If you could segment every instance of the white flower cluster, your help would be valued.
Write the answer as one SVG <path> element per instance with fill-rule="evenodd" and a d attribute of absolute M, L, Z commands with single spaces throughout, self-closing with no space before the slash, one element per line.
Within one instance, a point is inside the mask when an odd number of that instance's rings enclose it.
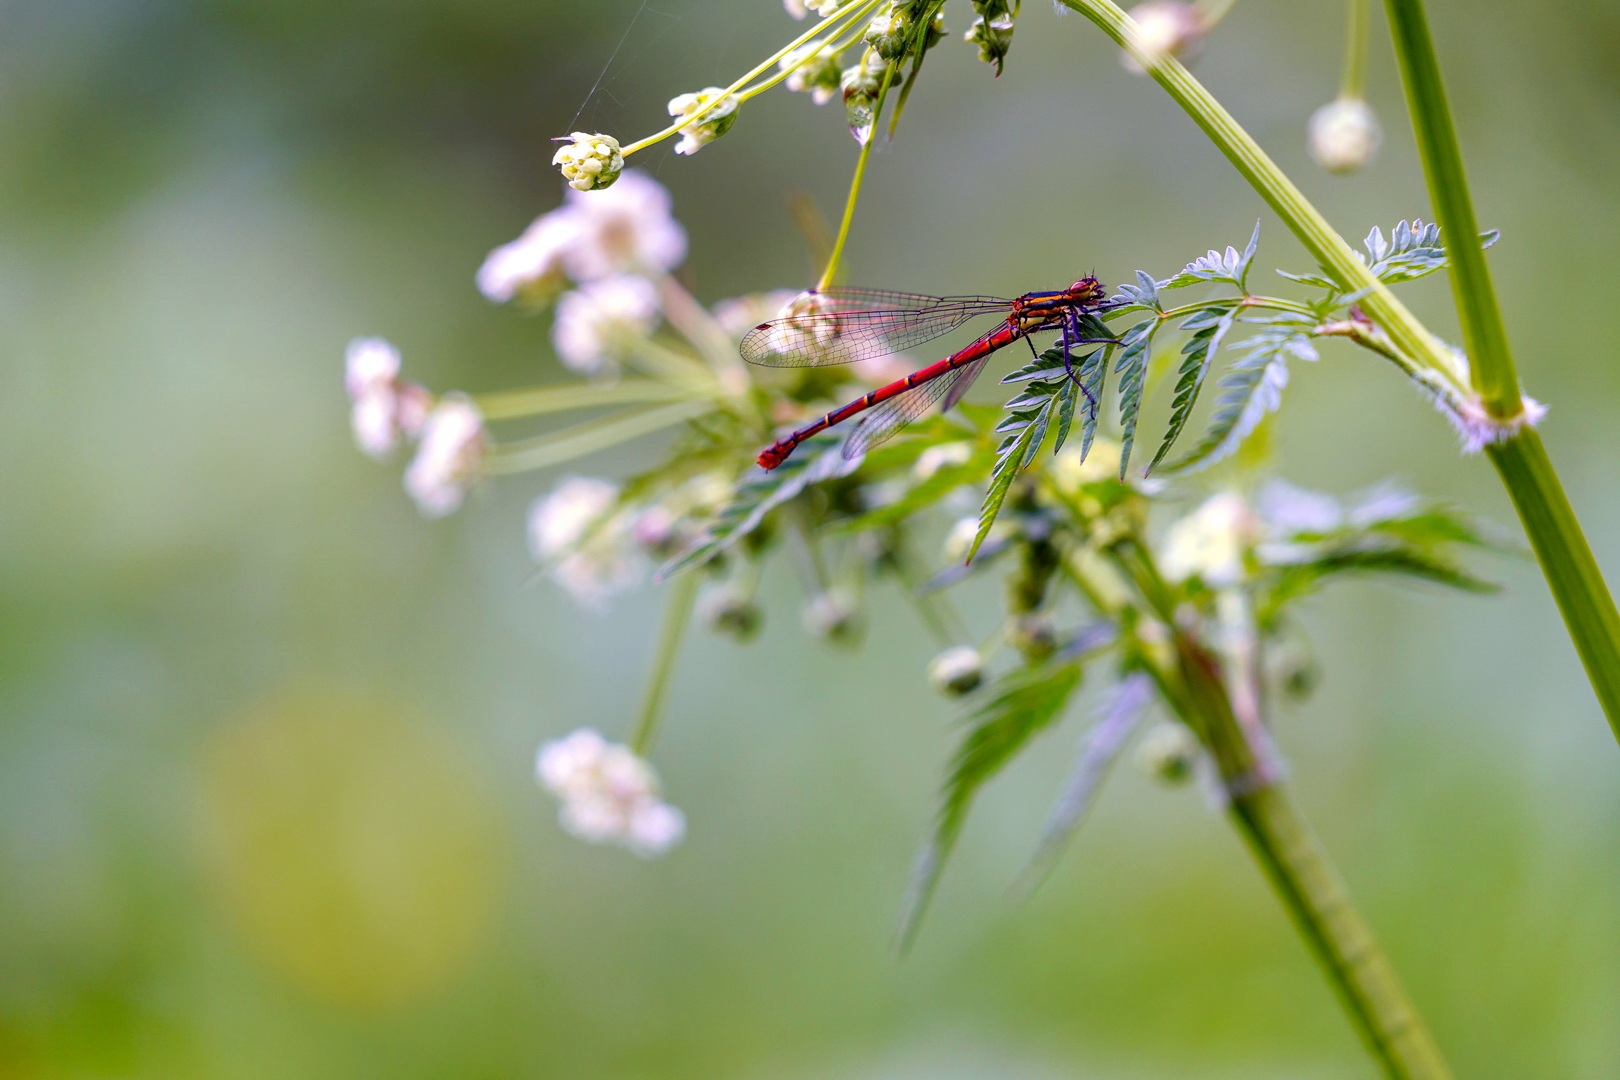
<path fill-rule="evenodd" d="M 724 95 L 722 88 L 711 86 L 699 91 L 679 95 L 668 102 L 668 113 L 679 120 L 701 113 L 701 117 L 681 131 L 682 137 L 673 151 L 679 155 L 692 155 L 708 143 L 726 134 L 736 121 L 740 102 L 734 95 Z"/>
<path fill-rule="evenodd" d="M 535 304 L 558 298 L 552 337 L 560 360 L 572 370 L 590 376 L 610 376 L 617 372 L 617 361 L 632 341 L 646 336 L 656 325 L 660 301 L 653 281 L 678 266 L 686 254 L 687 235 L 672 215 L 670 195 L 660 184 L 638 171 L 628 170 L 614 187 L 584 195 L 571 190 L 563 206 L 536 219 L 521 236 L 489 253 L 477 274 L 478 289 L 492 302 L 503 303 L 517 299 Z M 576 290 L 563 292 L 572 282 Z"/>
<path fill-rule="evenodd" d="M 796 20 L 803 20 L 808 13 L 814 13 L 824 18 L 838 10 L 841 0 L 784 0 L 784 7 L 788 14 Z"/>
<path fill-rule="evenodd" d="M 616 843 L 646 858 L 661 855 L 684 837 L 685 821 L 680 810 L 661 800 L 657 778 L 649 764 L 624 745 L 610 743 L 596 731 L 584 727 L 561 739 L 544 743 L 538 754 L 536 768 L 538 781 L 561 801 L 559 819 L 565 831 L 590 843 Z"/>
<path fill-rule="evenodd" d="M 1166 577 L 1178 582 L 1199 576 L 1211 589 L 1234 586 L 1244 577 L 1248 555 L 1260 538 L 1261 524 L 1242 496 L 1234 492 L 1223 492 L 1211 497 L 1191 513 L 1177 521 L 1167 534 L 1160 566 Z"/>
<path fill-rule="evenodd" d="M 530 551 L 555 583 L 583 607 L 601 611 L 609 598 L 636 585 L 645 573 L 648 556 L 666 558 L 691 538 L 694 522 L 704 519 L 729 496 L 729 486 L 719 474 L 701 474 L 673 491 L 657 504 L 622 506 L 618 486 L 599 478 L 567 477 L 532 506 L 528 521 Z"/>
<path fill-rule="evenodd" d="M 358 338 L 351 342 L 346 352 L 345 384 L 352 402 L 351 423 L 356 443 L 363 452 L 376 459 L 387 458 L 403 439 L 419 440 L 418 452 L 405 473 L 405 489 L 425 515 L 436 518 L 453 512 L 480 477 L 488 443 L 481 414 L 467 398 L 448 394 L 436 403 L 423 386 L 399 382 L 401 359 L 397 348 L 382 338 Z"/>
<path fill-rule="evenodd" d="M 552 164 L 559 167 L 570 188 L 580 191 L 604 189 L 614 184 L 620 177 L 624 168 L 624 160 L 620 145 L 614 137 L 603 134 L 573 132 L 554 156 Z"/>

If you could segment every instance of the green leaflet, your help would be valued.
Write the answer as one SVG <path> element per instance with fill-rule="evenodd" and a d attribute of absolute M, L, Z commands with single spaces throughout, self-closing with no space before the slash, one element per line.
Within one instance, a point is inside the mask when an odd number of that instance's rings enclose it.
<path fill-rule="evenodd" d="M 991 698 L 967 718 L 967 731 L 953 756 L 933 830 L 918 856 L 901 917 L 898 935 L 902 950 L 909 945 L 939 881 L 940 874 L 959 837 L 972 802 L 980 788 L 1010 761 L 1029 739 L 1056 721 L 1081 681 L 1082 665 L 1072 661 L 1033 670 L 1021 670 L 1000 680 Z"/>
<path fill-rule="evenodd" d="M 1210 305 L 1181 323 L 1183 329 L 1192 329 L 1196 332 L 1182 348 L 1183 356 L 1172 403 L 1171 415 L 1160 445 L 1146 471 L 1151 472 L 1163 460 L 1189 420 L 1209 371 L 1213 357 L 1226 333 L 1230 330 L 1236 316 L 1230 302 Z"/>
<path fill-rule="evenodd" d="M 1119 381 L 1120 415 L 1122 429 L 1121 448 L 1120 479 L 1124 482 L 1134 441 L 1142 398 L 1144 394 L 1145 376 L 1153 338 L 1161 322 L 1156 317 L 1147 319 L 1129 328 L 1122 337 L 1124 343 L 1115 362 L 1115 371 Z"/>

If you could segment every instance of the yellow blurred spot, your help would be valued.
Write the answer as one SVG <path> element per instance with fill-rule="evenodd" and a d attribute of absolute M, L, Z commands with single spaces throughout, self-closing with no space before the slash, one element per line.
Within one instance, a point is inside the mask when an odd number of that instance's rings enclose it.
<path fill-rule="evenodd" d="M 225 903 L 252 949 L 272 967 L 321 998 L 354 1009 L 378 1009 L 409 1003 L 443 983 L 465 962 L 485 931 L 502 883 L 499 870 L 503 846 L 496 809 L 456 747 L 382 703 L 324 693 L 275 699 L 226 724 L 211 743 L 204 761 L 206 854 Z"/>

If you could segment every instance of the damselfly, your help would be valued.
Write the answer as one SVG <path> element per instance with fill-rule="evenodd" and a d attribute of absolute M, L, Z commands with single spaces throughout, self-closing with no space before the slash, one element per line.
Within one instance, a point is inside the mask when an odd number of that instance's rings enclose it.
<path fill-rule="evenodd" d="M 957 328 L 979 315 L 1000 314 L 1004 317 L 995 328 L 947 358 L 867 394 L 776 441 L 757 456 L 762 469 L 775 469 L 804 440 L 855 415 L 867 413 L 842 445 L 845 458 L 858 457 L 939 402 L 946 411 L 959 402 L 995 350 L 1044 330 L 1061 332 L 1066 367 L 1073 378 L 1068 352 L 1072 346 L 1115 339 L 1083 336 L 1082 317 L 1104 307 L 1104 288 L 1090 275 L 1059 291 L 1027 293 L 1012 299 L 976 296 L 936 297 L 875 290 L 835 288 L 813 293 L 799 303 L 805 310 L 758 325 L 743 337 L 740 352 L 745 361 L 767 367 L 825 366 L 865 360 L 913 348 Z"/>

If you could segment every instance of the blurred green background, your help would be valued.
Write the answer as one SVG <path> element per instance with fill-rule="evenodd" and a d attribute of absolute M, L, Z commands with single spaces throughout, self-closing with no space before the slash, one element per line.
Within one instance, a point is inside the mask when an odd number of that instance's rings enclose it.
<path fill-rule="evenodd" d="M 388 469 L 352 450 L 340 374 L 344 343 L 377 332 L 402 346 L 408 378 L 473 392 L 560 379 L 546 322 L 486 304 L 471 283 L 482 256 L 560 200 L 548 137 L 579 127 L 635 138 L 660 126 L 668 97 L 738 75 L 795 31 L 775 0 L 388 0 L 12 0 L 0 6 L 0 985 L 0 1077 L 1135 1078 L 1370 1078 L 1375 1072 L 1247 854 L 1194 790 L 1168 794 L 1123 768 L 1048 888 L 1023 905 L 1007 893 L 1074 751 L 1079 719 L 1036 746 L 984 799 L 913 957 L 897 962 L 887 937 L 949 743 L 953 711 L 924 685 L 931 644 L 894 597 L 880 598 L 867 650 L 832 654 L 802 637 L 789 575 L 774 575 L 766 634 L 747 650 L 699 633 L 686 650 L 657 761 L 691 835 L 658 863 L 570 841 L 531 774 L 537 744 L 581 725 L 627 731 L 662 597 L 650 587 L 591 617 L 546 584 L 528 588 L 521 515 L 551 476 L 508 478 L 441 523 L 420 519 Z M 1315 700 L 1279 718 L 1300 796 L 1462 1078 L 1620 1076 L 1620 757 L 1532 562 L 1507 558 L 1482 567 L 1508 586 L 1496 599 L 1342 585 L 1309 608 L 1327 678 Z M 1244 241 L 1260 204 L 1156 87 L 1126 74 L 1090 24 L 1029 2 L 1000 80 L 953 40 L 932 58 L 897 141 L 877 154 L 849 260 L 853 281 L 920 291 L 1017 293 L 1093 271 L 1114 282 L 1140 266 L 1163 276 L 1208 247 Z M 1544 432 L 1601 561 L 1620 579 L 1619 373 L 1611 345 L 1620 235 L 1620 5 L 1438 0 L 1431 9 L 1484 221 L 1506 233 L 1492 257 L 1529 392 L 1552 405 Z M 635 160 L 669 186 L 692 239 L 688 276 L 703 300 L 809 282 L 808 260 L 785 206 L 796 190 L 838 207 L 855 150 L 837 113 L 778 91 L 749 104 L 730 136 L 689 160 L 660 147 Z M 1336 90 L 1340 6 L 1243 0 L 1209 43 L 1198 72 L 1350 237 L 1427 210 L 1387 48 L 1377 36 L 1371 86 L 1389 141 L 1375 169 L 1348 181 L 1313 171 L 1302 147 L 1305 117 Z M 1462 459 L 1440 419 L 1383 366 L 1338 348 L 1296 374 L 1276 440 L 1284 476 L 1341 492 L 1392 477 L 1510 525 L 1512 514 L 1484 459 Z M 621 476 L 658 451 L 655 439 L 586 462 L 592 473 Z M 1268 215 L 1262 262 L 1305 269 L 1301 252 Z M 1446 285 L 1428 281 L 1408 294 L 1453 339 Z"/>

